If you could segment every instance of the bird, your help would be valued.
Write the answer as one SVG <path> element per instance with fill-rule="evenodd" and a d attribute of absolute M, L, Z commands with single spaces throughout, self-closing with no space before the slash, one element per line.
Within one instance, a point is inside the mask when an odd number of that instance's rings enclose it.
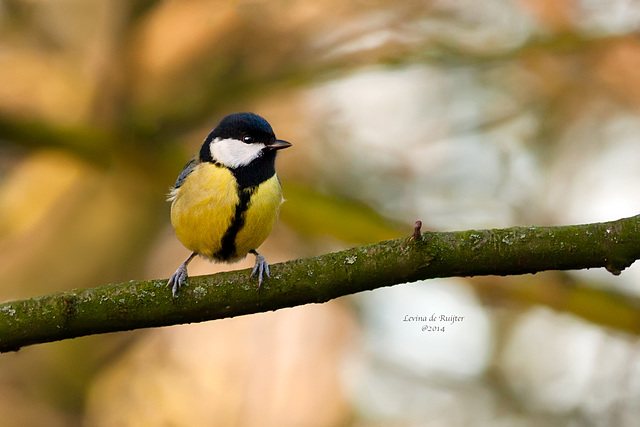
<path fill-rule="evenodd" d="M 291 146 L 290 142 L 276 138 L 271 125 L 262 117 L 254 113 L 243 112 L 228 115 L 208 134 L 198 152 L 187 162 L 170 191 L 168 199 L 171 203 L 171 222 L 178 238 L 184 246 L 192 252 L 170 278 L 167 284 L 172 290 L 174 300 L 180 288 L 185 285 L 188 277 L 187 266 L 198 255 L 210 261 L 232 263 L 244 258 L 250 253 L 255 255 L 255 264 L 251 274 L 252 279 L 257 274 L 258 288 L 262 285 L 264 275 L 271 277 L 267 260 L 256 250 L 270 234 L 284 200 L 280 181 L 275 170 L 276 152 Z"/>

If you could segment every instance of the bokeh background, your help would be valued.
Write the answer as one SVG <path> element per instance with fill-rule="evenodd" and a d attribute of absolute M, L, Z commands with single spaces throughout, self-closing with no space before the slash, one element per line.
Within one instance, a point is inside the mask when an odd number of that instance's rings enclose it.
<path fill-rule="evenodd" d="M 223 116 L 235 111 L 255 111 L 270 121 L 279 137 L 295 145 L 280 154 L 277 165 L 287 198 L 277 226 L 260 251 L 273 263 L 410 234 L 417 218 L 433 230 L 564 224 L 616 219 L 640 213 L 640 2 L 635 0 L 490 0 L 484 1 L 294 0 L 248 1 L 0 0 L 0 301 L 124 281 L 168 277 L 188 254 L 172 232 L 166 195 L 184 163 Z M 434 280 L 382 289 L 325 303 L 206 323 L 94 336 L 30 347 L 0 357 L 0 417 L 6 426 L 584 426 L 636 426 L 640 421 L 639 268 L 634 265 L 617 278 L 603 271 L 551 272 L 519 277 Z M 422 331 L 426 323 L 405 321 L 406 316 L 460 316 L 460 322 L 433 321 L 445 331 Z M 228 267 L 195 260 L 190 267 L 191 275 L 251 266 L 252 260 Z"/>

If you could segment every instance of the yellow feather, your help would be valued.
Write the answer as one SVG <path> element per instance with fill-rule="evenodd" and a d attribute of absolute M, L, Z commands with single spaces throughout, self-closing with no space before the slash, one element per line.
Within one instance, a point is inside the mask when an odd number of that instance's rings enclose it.
<path fill-rule="evenodd" d="M 235 207 L 239 202 L 236 180 L 228 169 L 209 163 L 200 163 L 189 175 L 175 193 L 171 208 L 171 221 L 180 240 L 187 248 L 208 257 L 212 257 L 215 253 L 221 249 L 221 241 L 235 214 Z"/>
<path fill-rule="evenodd" d="M 240 258 L 245 256 L 249 250 L 256 249 L 263 243 L 270 233 L 277 218 L 283 199 L 281 186 L 276 174 L 273 177 L 261 183 L 251 197 L 247 211 L 245 215 L 245 221 L 244 225 L 238 233 L 235 243 L 236 245 L 236 252 Z"/>
<path fill-rule="evenodd" d="M 239 200 L 237 183 L 233 175 L 228 169 L 205 162 L 197 165 L 180 187 L 172 192 L 171 221 L 178 237 L 185 247 L 210 259 L 215 259 L 215 254 L 222 248 L 222 238 L 232 222 Z M 271 231 L 277 217 L 280 206 L 283 200 L 281 187 L 276 175 L 260 184 L 251 197 L 246 211 L 244 224 L 236 236 L 235 243 L 237 257 L 231 261 L 239 260 L 245 256 L 249 250 L 256 249 L 262 244 Z"/>

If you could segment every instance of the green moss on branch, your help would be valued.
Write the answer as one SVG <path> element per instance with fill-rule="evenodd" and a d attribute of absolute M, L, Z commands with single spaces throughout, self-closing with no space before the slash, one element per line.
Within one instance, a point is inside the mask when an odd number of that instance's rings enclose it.
<path fill-rule="evenodd" d="M 0 305 L 0 352 L 11 351 L 26 345 L 48 342 L 92 334 L 204 321 L 272 310 L 311 303 L 322 303 L 337 297 L 387 286 L 439 277 L 494 275 L 516 275 L 551 270 L 566 270 L 605 267 L 616 275 L 640 257 L 640 216 L 610 222 L 556 227 L 515 227 L 503 229 L 423 233 L 421 239 L 402 238 L 354 248 L 313 258 L 293 260 L 271 266 L 272 276 L 258 291 L 246 270 L 189 278 L 189 285 L 181 289 L 179 297 L 174 301 L 165 280 L 130 282 L 82 290 L 74 290 L 18 301 L 7 302 Z"/>

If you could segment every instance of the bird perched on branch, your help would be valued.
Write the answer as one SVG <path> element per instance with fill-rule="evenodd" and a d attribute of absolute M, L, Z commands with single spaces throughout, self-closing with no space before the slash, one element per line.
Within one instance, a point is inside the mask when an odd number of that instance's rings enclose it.
<path fill-rule="evenodd" d="M 178 268 L 168 281 L 174 298 L 180 287 L 186 284 L 188 264 L 197 254 L 209 260 L 221 262 L 233 262 L 241 260 L 249 253 L 254 254 L 256 258 L 251 277 L 257 275 L 258 287 L 263 283 L 263 275 L 269 276 L 269 267 L 264 257 L 256 251 L 270 233 L 277 217 L 283 199 L 281 186 L 275 171 L 275 159 L 277 151 L 292 146 L 289 142 L 277 139 L 270 125 L 263 117 L 250 113 L 236 113 L 226 117 L 210 132 L 197 154 L 185 165 L 169 195 L 171 206 L 171 221 L 178 238 L 192 253 Z"/>

